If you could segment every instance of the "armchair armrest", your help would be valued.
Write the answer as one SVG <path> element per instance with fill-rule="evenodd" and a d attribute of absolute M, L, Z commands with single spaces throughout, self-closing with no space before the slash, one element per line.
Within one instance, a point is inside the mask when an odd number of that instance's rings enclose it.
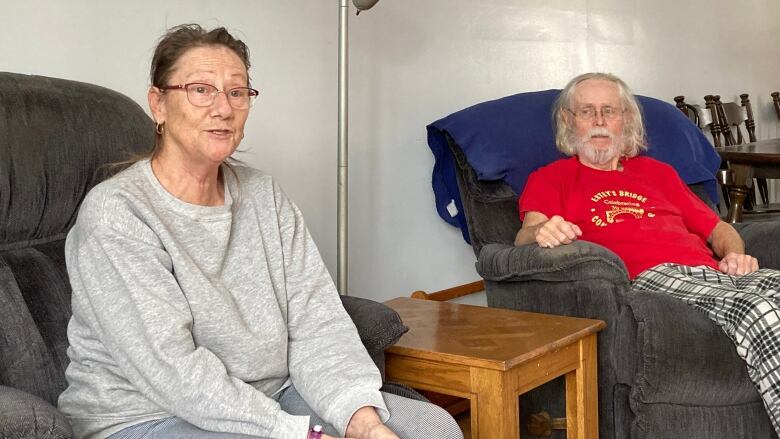
<path fill-rule="evenodd" d="M 371 357 L 379 369 L 383 379 L 385 375 L 385 363 L 384 350 L 394 344 L 408 329 L 403 323 L 396 311 L 381 303 L 367 299 L 349 296 L 340 296 L 345 309 L 352 319 L 358 331 L 360 338 Z"/>
<path fill-rule="evenodd" d="M 615 323 L 625 303 L 631 287 L 625 266 L 616 254 L 605 248 L 586 241 L 576 241 L 571 244 L 549 249 L 534 245 L 516 246 L 505 244 L 488 244 L 482 248 L 476 265 L 477 271 L 485 280 L 488 305 L 503 308 L 604 320 L 608 327 L 599 335 L 599 344 L 610 343 L 613 336 Z"/>
<path fill-rule="evenodd" d="M 776 244 L 780 239 L 780 223 L 773 221 L 766 221 L 764 222 L 738 223 L 733 225 L 739 233 L 745 243 L 746 253 L 758 258 L 760 268 L 767 268 L 780 269 L 780 247 Z"/>
<path fill-rule="evenodd" d="M 69 439 L 73 437 L 72 429 L 67 419 L 60 411 L 44 400 L 23 391 L 9 387 L 0 386 L 0 438 Z"/>
<path fill-rule="evenodd" d="M 603 278 L 628 287 L 627 272 L 624 263 L 611 251 L 601 246 L 585 241 L 575 241 L 574 243 L 550 249 L 531 244 L 518 247 L 506 244 L 488 244 L 481 249 L 477 264 L 477 271 L 485 280 L 498 281 L 520 281 L 537 280 L 551 282 L 566 282 L 588 278 Z"/>
<path fill-rule="evenodd" d="M 625 266 L 616 254 L 601 246 L 585 241 L 576 241 L 571 244 L 549 249 L 533 245 L 516 246 L 505 244 L 487 244 L 482 249 L 476 264 L 477 272 L 484 278 L 488 306 L 569 316 L 600 319 L 607 323 L 607 328 L 599 334 L 599 345 L 611 343 L 616 322 L 625 305 L 631 287 Z"/>

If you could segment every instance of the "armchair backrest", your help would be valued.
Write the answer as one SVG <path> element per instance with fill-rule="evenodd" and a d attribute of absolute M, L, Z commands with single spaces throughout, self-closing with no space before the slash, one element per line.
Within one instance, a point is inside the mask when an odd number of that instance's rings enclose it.
<path fill-rule="evenodd" d="M 507 184 L 500 180 L 479 180 L 474 170 L 468 162 L 461 148 L 451 137 L 447 135 L 447 142 L 454 159 L 457 182 L 460 193 L 464 216 L 467 223 L 471 244 L 477 258 L 482 248 L 487 243 L 513 243 L 515 235 L 521 226 L 517 204 L 518 194 Z"/>
<path fill-rule="evenodd" d="M 70 287 L 64 261 L 64 239 L 75 220 L 80 202 L 89 190 L 108 175 L 108 168 L 104 165 L 124 160 L 148 150 L 154 141 L 154 128 L 152 122 L 139 105 L 124 95 L 96 85 L 54 78 L 0 72 L 0 155 L 0 384 L 26 391 L 54 404 L 65 386 L 64 371 L 68 363 L 66 327 L 70 316 Z"/>

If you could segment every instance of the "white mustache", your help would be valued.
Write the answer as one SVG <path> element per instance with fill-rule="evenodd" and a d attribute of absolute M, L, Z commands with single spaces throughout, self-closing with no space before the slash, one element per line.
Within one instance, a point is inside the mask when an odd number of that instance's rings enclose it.
<path fill-rule="evenodd" d="M 595 137 L 608 137 L 612 140 L 614 140 L 614 135 L 607 128 L 603 127 L 594 127 L 589 129 L 587 133 L 583 137 L 583 141 L 587 141 Z"/>

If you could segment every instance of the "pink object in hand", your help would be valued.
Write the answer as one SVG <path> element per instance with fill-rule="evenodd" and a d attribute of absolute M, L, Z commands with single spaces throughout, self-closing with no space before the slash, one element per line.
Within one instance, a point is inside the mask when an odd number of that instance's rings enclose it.
<path fill-rule="evenodd" d="M 322 433 L 322 426 L 320 425 L 317 425 L 313 426 L 308 435 L 307 439 L 321 439 Z"/>

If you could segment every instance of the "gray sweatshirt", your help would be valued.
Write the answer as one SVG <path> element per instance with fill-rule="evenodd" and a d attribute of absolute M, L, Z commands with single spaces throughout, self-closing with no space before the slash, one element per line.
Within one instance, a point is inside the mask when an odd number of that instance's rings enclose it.
<path fill-rule="evenodd" d="M 226 205 L 209 207 L 187 204 L 170 195 L 158 182 L 145 160 L 95 187 L 87 196 L 66 242 L 66 260 L 72 288 L 72 316 L 68 328 L 70 364 L 65 374 L 70 385 L 59 398 L 59 407 L 71 420 L 77 437 L 102 438 L 131 425 L 175 415 L 202 429 L 273 438 L 305 439 L 310 419 L 285 413 L 273 397 L 291 383 L 316 413 L 343 433 L 352 414 L 363 405 L 376 406 L 384 420 L 389 416 L 380 393 L 381 377 L 361 343 L 354 325 L 342 306 L 333 284 L 299 211 L 268 175 L 244 166 L 224 167 Z"/>

